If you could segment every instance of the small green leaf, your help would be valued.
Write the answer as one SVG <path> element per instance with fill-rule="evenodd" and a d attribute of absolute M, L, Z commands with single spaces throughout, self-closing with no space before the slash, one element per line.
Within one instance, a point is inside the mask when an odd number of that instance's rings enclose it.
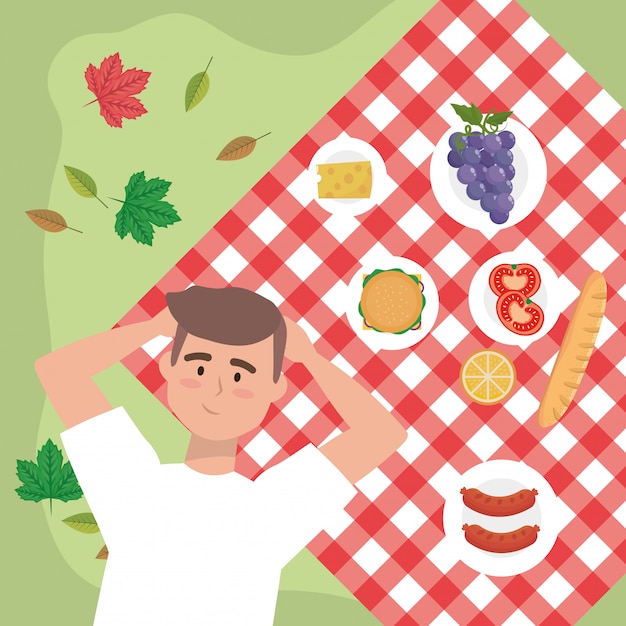
<path fill-rule="evenodd" d="M 477 121 L 470 122 L 476 125 L 480 125 L 482 122 L 483 116 L 479 108 L 473 103 L 471 103 L 471 110 L 470 108 L 472 119 Z"/>
<path fill-rule="evenodd" d="M 91 512 L 86 512 L 73 515 L 62 520 L 66 524 L 73 529 L 83 533 L 92 534 L 99 532 L 99 528 L 94 516 Z"/>
<path fill-rule="evenodd" d="M 108 208 L 106 204 L 97 196 L 97 187 L 95 182 L 92 177 L 85 172 L 79 169 L 65 165 L 64 167 L 67 178 L 72 187 L 80 196 L 90 198 L 95 198 L 105 206 Z"/>
<path fill-rule="evenodd" d="M 189 80 L 185 94 L 185 111 L 188 112 L 202 101 L 208 92 L 210 83 L 207 71 L 213 57 L 212 57 L 204 71 L 196 74 Z"/>
<path fill-rule="evenodd" d="M 496 126 L 500 125 L 508 119 L 513 112 L 509 111 L 507 112 L 499 112 L 488 116 L 485 121 L 485 124 Z"/>
<path fill-rule="evenodd" d="M 473 103 L 471 107 L 464 105 L 451 104 L 451 105 L 462 120 L 467 123 L 473 125 L 480 125 L 482 121 L 482 115 L 480 111 Z"/>

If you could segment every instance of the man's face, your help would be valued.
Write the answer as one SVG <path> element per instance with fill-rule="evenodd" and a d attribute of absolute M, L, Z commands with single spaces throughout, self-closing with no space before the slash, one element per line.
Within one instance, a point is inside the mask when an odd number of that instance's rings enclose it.
<path fill-rule="evenodd" d="M 165 353 L 160 359 L 160 370 L 168 385 L 168 400 L 170 407 L 182 424 L 195 435 L 208 440 L 225 440 L 238 437 L 257 427 L 262 421 L 267 413 L 270 403 L 281 397 L 286 390 L 286 381 L 282 375 L 276 384 L 273 380 L 274 355 L 272 336 L 253 344 L 241 346 L 226 345 L 187 335 L 175 365 L 171 366 L 171 353 Z"/>

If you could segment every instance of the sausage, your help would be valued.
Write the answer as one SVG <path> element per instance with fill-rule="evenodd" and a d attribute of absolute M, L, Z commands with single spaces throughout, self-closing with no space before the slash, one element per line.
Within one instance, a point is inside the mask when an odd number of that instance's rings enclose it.
<path fill-rule="evenodd" d="M 537 539 L 540 528 L 536 525 L 532 526 L 526 525 L 516 530 L 510 532 L 498 533 L 487 530 L 478 525 L 474 524 L 470 525 L 464 524 L 462 528 L 465 532 L 465 538 L 469 543 L 478 548 L 489 552 L 498 553 L 508 553 L 521 550 L 533 544 Z"/>
<path fill-rule="evenodd" d="M 460 493 L 463 494 L 463 501 L 466 506 L 475 511 L 482 514 L 499 517 L 513 515 L 524 511 L 532 507 L 535 502 L 535 498 L 538 494 L 536 489 L 524 489 L 512 494 L 500 496 L 492 496 L 474 488 L 467 489 L 463 487 Z"/>

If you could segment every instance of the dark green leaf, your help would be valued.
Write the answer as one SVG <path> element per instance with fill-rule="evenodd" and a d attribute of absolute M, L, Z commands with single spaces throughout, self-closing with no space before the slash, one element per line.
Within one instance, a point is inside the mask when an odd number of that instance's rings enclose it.
<path fill-rule="evenodd" d="M 127 195 L 126 201 L 136 199 L 139 197 L 146 199 L 154 199 L 159 200 L 164 197 L 172 183 L 159 178 L 154 178 L 147 181 L 144 180 L 141 184 L 136 186 L 131 195 Z"/>
<path fill-rule="evenodd" d="M 46 497 L 44 491 L 44 487 L 40 480 L 39 469 L 34 461 L 17 460 L 17 476 L 32 493 L 40 493 L 42 497 Z"/>
<path fill-rule="evenodd" d="M 154 230 L 153 226 L 166 227 L 181 219 L 171 203 L 162 200 L 170 188 L 171 182 L 159 178 L 145 179 L 144 172 L 139 172 L 132 175 L 126 187 L 126 196 L 121 209 L 116 216 L 115 230 L 122 240 L 128 233 L 138 242 L 147 245 L 152 245 Z"/>
<path fill-rule="evenodd" d="M 165 227 L 181 220 L 171 204 L 163 201 L 160 201 L 148 207 L 141 207 L 141 216 L 153 224 L 158 227 Z"/>
<path fill-rule="evenodd" d="M 131 236 L 139 243 L 151 246 L 153 238 L 154 230 L 149 221 L 144 220 L 140 217 L 129 213 L 128 222 Z"/>
<path fill-rule="evenodd" d="M 38 502 L 44 499 L 49 499 L 51 508 L 53 498 L 66 501 L 82 498 L 83 493 L 69 461 L 63 464 L 63 456 L 61 451 L 49 438 L 37 453 L 37 462 L 17 460 L 17 476 L 24 484 L 15 490 L 21 499 Z"/>
<path fill-rule="evenodd" d="M 58 491 L 57 492 L 57 498 L 66 501 L 80 498 L 83 494 L 72 467 L 70 463 L 66 462 L 61 469 L 61 479 Z M 66 496 L 68 500 L 64 500 Z"/>
<path fill-rule="evenodd" d="M 39 469 L 40 479 L 44 491 L 45 497 L 52 498 L 59 488 L 61 481 L 61 467 L 63 458 L 60 449 L 55 446 L 49 438 L 48 440 L 40 450 L 37 456 L 37 462 Z"/>
<path fill-rule="evenodd" d="M 118 235 L 122 239 L 129 233 L 128 214 L 128 210 L 124 205 L 116 215 L 115 230 Z"/>
<path fill-rule="evenodd" d="M 32 501 L 39 502 L 45 498 L 39 491 L 34 491 L 30 488 L 26 486 L 22 486 L 15 489 L 20 498 L 26 501 Z"/>
<path fill-rule="evenodd" d="M 76 484 L 76 485 L 63 491 L 58 493 L 54 498 L 65 502 L 82 498 L 84 494 L 80 485 Z"/>
<path fill-rule="evenodd" d="M 137 188 L 142 186 L 145 182 L 145 175 L 143 171 L 135 173 L 131 176 L 125 188 L 126 195 L 126 199 L 129 199 L 135 195 Z"/>

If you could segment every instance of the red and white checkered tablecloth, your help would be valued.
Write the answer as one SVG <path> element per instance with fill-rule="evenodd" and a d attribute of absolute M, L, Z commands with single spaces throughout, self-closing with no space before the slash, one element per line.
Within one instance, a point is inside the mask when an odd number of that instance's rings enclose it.
<path fill-rule="evenodd" d="M 626 571 L 626 430 L 626 252 L 626 112 L 513 0 L 442 0 L 400 40 L 256 186 L 159 281 L 119 323 L 123 325 L 148 318 L 163 309 L 165 292 L 184 289 L 191 283 L 212 286 L 241 285 L 266 295 L 309 330 L 319 351 L 372 390 L 407 426 L 409 437 L 398 452 L 359 483 L 359 493 L 347 507 L 343 525 L 320 534 L 308 547 L 384 625 L 439 624 L 483 625 L 574 624 Z M 539 140 L 547 161 L 548 183 L 539 205 L 525 220 L 489 238 L 452 220 L 435 201 L 429 178 L 430 157 L 439 138 L 449 130 L 449 101 L 475 103 L 482 109 L 510 110 Z M 559 499 L 563 528 L 547 558 L 527 573 L 501 578 L 476 573 L 445 548 L 441 484 L 491 458 L 523 461 L 546 477 Z M 486 260 L 523 243 L 534 246 L 559 275 L 565 310 L 550 333 L 524 350 L 514 346 L 501 347 L 478 330 L 469 312 L 467 293 L 473 275 Z M 345 316 L 344 290 L 366 254 L 374 248 L 417 261 L 431 276 L 439 290 L 440 312 L 432 332 L 411 349 L 373 351 L 356 337 Z M 340 219 L 302 197 L 302 176 L 316 151 L 343 132 L 369 143 L 382 155 L 392 183 L 380 205 L 357 217 Z M 302 365 L 292 365 L 284 372 L 292 384 L 286 396 L 271 409 L 261 429 L 242 439 L 236 469 L 251 477 L 310 442 L 318 445 L 343 424 Z M 595 351 L 572 407 L 562 421 L 548 430 L 536 425 L 536 410 L 583 281 L 592 269 L 602 270 L 609 288 L 607 310 Z M 503 405 L 483 406 L 468 401 L 458 382 L 461 363 L 474 350 L 496 347 L 513 359 L 519 377 L 513 394 Z M 139 350 L 125 360 L 126 366 L 165 404 L 165 393 L 153 351 Z"/>

